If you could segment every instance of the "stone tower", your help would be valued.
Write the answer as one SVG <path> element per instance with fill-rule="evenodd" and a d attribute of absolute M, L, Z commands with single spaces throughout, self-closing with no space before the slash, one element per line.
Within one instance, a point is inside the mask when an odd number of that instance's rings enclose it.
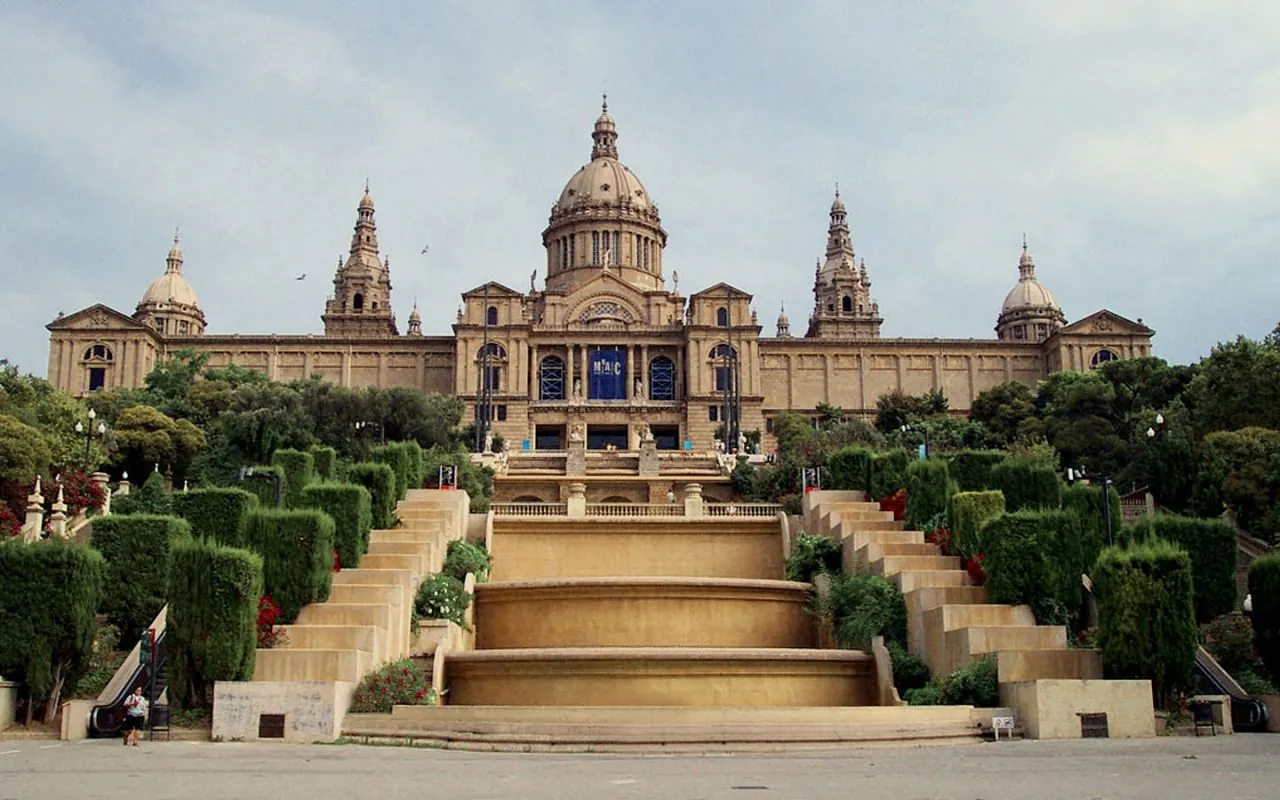
<path fill-rule="evenodd" d="M 1024 237 L 1022 254 L 1019 261 L 1019 281 L 1005 298 L 995 329 L 999 339 L 1005 341 L 1040 342 L 1066 324 L 1066 318 L 1050 291 L 1036 279 L 1034 261 L 1029 251 Z"/>
<path fill-rule="evenodd" d="M 357 217 L 348 257 L 340 262 L 334 280 L 334 294 L 328 301 L 322 318 L 327 336 L 381 337 L 397 335 L 398 331 L 391 305 L 391 284 L 389 274 L 389 258 L 380 259 L 374 215 L 374 203 L 366 183 L 365 192 L 358 206 Z"/>
<path fill-rule="evenodd" d="M 137 306 L 133 317 L 138 321 L 153 328 L 162 335 L 176 337 L 199 336 L 204 334 L 206 323 L 196 293 L 183 275 L 183 255 L 180 247 L 178 234 L 175 229 L 173 244 L 167 255 L 165 273 L 150 284 Z"/>
<path fill-rule="evenodd" d="M 870 291 L 871 284 L 864 262 L 857 263 L 848 224 L 846 208 L 837 188 L 831 209 L 825 260 L 816 264 L 814 290 L 815 304 L 806 337 L 853 339 L 879 338 L 882 321 L 877 304 L 871 300 Z"/>

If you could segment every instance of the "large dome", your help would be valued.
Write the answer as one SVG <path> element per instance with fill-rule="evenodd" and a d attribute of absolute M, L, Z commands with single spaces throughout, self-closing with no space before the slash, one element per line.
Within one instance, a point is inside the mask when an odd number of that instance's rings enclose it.
<path fill-rule="evenodd" d="M 1002 306 L 1002 314 L 1022 309 L 1046 309 L 1059 310 L 1059 306 L 1048 288 L 1038 281 L 1035 275 L 1033 258 L 1024 244 L 1023 252 L 1019 262 L 1020 274 L 1019 281 L 1007 295 Z"/>
<path fill-rule="evenodd" d="M 649 210 L 652 206 L 647 191 L 637 176 L 627 167 L 612 157 L 600 156 L 581 168 L 566 184 L 556 204 L 557 210 L 564 211 L 579 206 L 605 205 L 628 205 L 637 210 Z"/>
<path fill-rule="evenodd" d="M 167 272 L 151 283 L 140 301 L 140 305 L 165 304 L 198 307 L 199 303 L 195 290 L 180 273 L 172 272 Z"/>

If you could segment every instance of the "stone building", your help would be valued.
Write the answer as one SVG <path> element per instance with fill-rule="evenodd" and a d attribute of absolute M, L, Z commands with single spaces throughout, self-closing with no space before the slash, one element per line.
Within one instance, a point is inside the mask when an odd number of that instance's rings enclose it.
<path fill-rule="evenodd" d="M 635 450 L 646 424 L 660 450 L 712 448 L 718 427 L 737 409 L 740 430 L 770 432 L 773 417 L 784 409 L 809 414 L 820 402 L 870 415 L 880 395 L 897 390 L 913 395 L 941 389 L 955 411 L 966 411 L 978 393 L 1010 379 L 1033 385 L 1055 370 L 1087 370 L 1109 360 L 1150 355 L 1153 330 L 1105 309 L 1071 323 L 1040 280 L 1024 242 L 1017 282 L 1000 307 L 993 340 L 885 338 L 866 263 L 856 255 L 844 203 L 837 194 L 831 207 L 825 255 L 816 265 L 813 306 L 804 336 L 794 336 L 786 313 L 779 314 L 773 337 L 764 334 L 748 290 L 722 282 L 684 296 L 663 258 L 667 239 L 657 204 L 634 172 L 618 160 L 618 130 L 606 106 L 594 125 L 589 162 L 572 175 L 555 202 L 542 238 L 546 258 L 525 292 L 492 281 L 465 292 L 450 336 L 425 336 L 416 306 L 402 336 L 392 310 L 390 263 L 378 250 L 374 200 L 367 190 L 359 202 L 349 256 L 337 265 L 333 294 L 323 310 L 324 335 L 206 334 L 204 310 L 182 273 L 183 257 L 176 237 L 163 274 L 146 291 L 132 315 L 98 304 L 52 321 L 48 376 L 55 385 L 78 395 L 118 387 L 138 387 L 155 364 L 180 348 L 209 351 L 212 365 L 236 363 L 283 381 L 316 375 L 345 386 L 405 387 L 460 396 L 474 413 L 478 402 L 491 413 L 494 430 L 520 449 L 563 450 L 571 436 L 583 436 L 589 449 Z"/>

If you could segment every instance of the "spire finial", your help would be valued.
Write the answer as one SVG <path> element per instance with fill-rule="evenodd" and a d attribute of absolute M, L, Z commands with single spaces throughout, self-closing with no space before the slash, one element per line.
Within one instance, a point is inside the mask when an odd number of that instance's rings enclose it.
<path fill-rule="evenodd" d="M 839 200 L 840 196 L 839 181 L 837 180 L 835 183 L 835 198 Z"/>
<path fill-rule="evenodd" d="M 367 196 L 370 192 L 370 184 L 368 176 L 366 176 L 364 191 Z"/>
<path fill-rule="evenodd" d="M 179 227 L 176 223 L 175 226 L 173 240 L 173 244 L 178 246 L 179 242 Z"/>
<path fill-rule="evenodd" d="M 1022 235 L 1022 247 L 1024 252 L 1028 251 L 1028 246 L 1027 237 L 1024 231 Z"/>
<path fill-rule="evenodd" d="M 608 113 L 607 97 L 607 93 L 602 93 L 602 113 Z"/>

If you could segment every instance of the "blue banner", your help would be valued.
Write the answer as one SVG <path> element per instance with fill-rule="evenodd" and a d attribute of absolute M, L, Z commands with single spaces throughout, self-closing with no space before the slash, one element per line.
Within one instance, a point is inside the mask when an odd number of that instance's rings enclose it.
<path fill-rule="evenodd" d="M 589 349 L 589 399 L 597 400 L 624 400 L 626 396 L 627 364 L 626 347 L 594 347 Z"/>

